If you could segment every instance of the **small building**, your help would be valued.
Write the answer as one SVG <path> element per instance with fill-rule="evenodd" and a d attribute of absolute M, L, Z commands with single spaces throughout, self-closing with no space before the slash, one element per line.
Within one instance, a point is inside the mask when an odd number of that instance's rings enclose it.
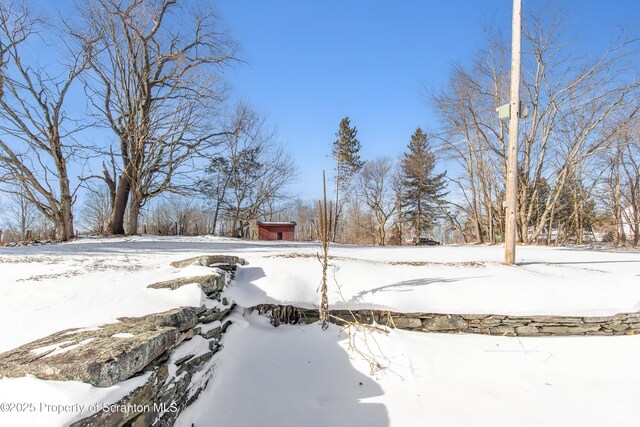
<path fill-rule="evenodd" d="M 295 241 L 295 230 L 296 222 L 263 222 L 257 221 L 258 237 L 257 235 L 258 240 L 278 240 Z"/>

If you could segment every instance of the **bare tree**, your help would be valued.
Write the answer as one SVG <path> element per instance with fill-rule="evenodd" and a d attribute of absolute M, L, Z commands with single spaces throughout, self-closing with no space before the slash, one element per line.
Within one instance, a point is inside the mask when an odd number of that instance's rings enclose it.
<path fill-rule="evenodd" d="M 87 232 L 94 234 L 108 234 L 108 224 L 110 212 L 110 197 L 107 187 L 101 186 L 96 189 L 89 188 L 87 193 L 80 212 L 80 226 Z"/>
<path fill-rule="evenodd" d="M 145 233 L 160 235 L 198 235 L 208 233 L 209 212 L 198 206 L 194 198 L 190 197 L 172 197 L 172 198 L 155 202 L 149 207 L 144 210 L 143 216 Z"/>
<path fill-rule="evenodd" d="M 38 225 L 41 216 L 35 206 L 28 199 L 17 191 L 7 196 L 3 203 L 2 216 L 3 221 L 10 230 L 15 230 L 20 240 L 24 241 L 29 239 L 31 232 L 34 227 Z"/>
<path fill-rule="evenodd" d="M 621 111 L 628 113 L 619 123 L 624 124 L 633 117 L 639 83 L 630 71 L 634 43 L 616 39 L 607 50 L 597 57 L 582 56 L 562 35 L 561 18 L 550 16 L 528 17 L 524 29 L 523 85 L 522 98 L 531 108 L 529 117 L 521 123 L 523 136 L 520 152 L 518 219 L 519 241 L 535 242 L 542 232 L 557 225 L 556 207 L 570 182 L 577 176 L 584 180 L 585 162 L 614 143 L 615 134 L 607 123 L 614 118 L 619 119 Z M 478 241 L 494 241 L 503 232 L 502 209 L 506 171 L 505 140 L 506 126 L 498 121 L 495 108 L 507 102 L 506 44 L 489 31 L 488 47 L 477 55 L 472 68 L 456 67 L 452 76 L 450 88 L 439 93 L 430 93 L 433 104 L 442 116 L 444 125 L 443 144 L 448 155 L 459 160 L 465 173 L 456 179 L 463 201 L 458 205 L 464 207 Z M 581 197 L 574 197 L 576 213 L 566 218 L 580 222 L 580 210 L 590 191 L 583 191 Z M 593 188 L 593 182 L 572 186 L 575 190 Z"/>
<path fill-rule="evenodd" d="M 230 227 L 230 234 L 236 237 L 246 237 L 249 222 L 266 216 L 272 216 L 280 210 L 286 209 L 286 201 L 289 197 L 286 191 L 288 185 L 296 180 L 297 170 L 289 155 L 277 141 L 275 132 L 268 128 L 265 120 L 254 114 L 244 115 L 247 119 L 237 131 L 231 132 L 226 136 L 222 152 L 211 160 L 207 177 L 200 182 L 201 191 L 210 198 L 214 205 L 214 223 L 218 222 L 219 213 L 226 214 Z"/>
<path fill-rule="evenodd" d="M 24 59 L 30 56 L 24 54 L 37 42 L 38 32 L 44 29 L 44 22 L 38 18 L 22 3 L 9 3 L 1 2 L 0 8 L 0 129 L 3 134 L 0 138 L 0 182 L 10 182 L 17 185 L 20 190 L 10 187 L 6 190 L 24 197 L 55 225 L 57 239 L 63 241 L 73 238 L 74 234 L 72 209 L 75 191 L 72 191 L 68 171 L 68 163 L 74 152 L 73 135 L 81 130 L 82 126 L 68 117 L 65 101 L 71 86 L 86 66 L 84 53 L 68 53 L 69 63 L 42 67 L 37 62 L 29 63 Z M 51 37 L 51 31 L 45 37 Z"/>
<path fill-rule="evenodd" d="M 625 189 L 622 198 L 624 208 L 621 209 L 622 217 L 630 232 L 633 245 L 637 247 L 640 243 L 640 141 L 638 138 L 638 131 L 636 130 L 634 142 L 626 145 L 621 161 L 621 165 L 624 172 L 625 182 Z"/>
<path fill-rule="evenodd" d="M 140 209 L 147 200 L 164 192 L 175 190 L 178 182 L 187 172 L 195 155 L 217 145 L 219 137 L 225 133 L 220 127 L 219 110 L 225 91 L 220 79 L 220 71 L 234 60 L 236 45 L 221 29 L 215 15 L 204 6 L 195 2 L 172 0 L 86 0 L 81 13 L 84 26 L 79 29 L 70 28 L 71 33 L 91 56 L 91 73 L 85 80 L 88 96 L 102 121 L 117 136 L 117 146 L 104 152 L 114 159 L 111 166 L 103 168 L 103 179 L 111 189 L 113 201 L 109 224 L 111 234 L 123 234 L 125 210 L 129 207 L 128 233 L 137 234 Z M 113 168 L 117 158 L 117 173 Z"/>
<path fill-rule="evenodd" d="M 213 218 L 212 226 L 214 233 L 218 226 L 218 222 L 225 205 L 228 209 L 229 190 L 235 178 L 240 172 L 245 151 L 247 146 L 264 137 L 263 131 L 265 126 L 265 120 L 261 117 L 246 104 L 238 103 L 227 127 L 227 131 L 220 146 L 221 150 L 216 156 L 211 159 L 209 165 L 206 169 L 207 177 L 199 181 L 198 187 L 213 203 Z"/>
<path fill-rule="evenodd" d="M 640 245 L 640 118 L 636 116 L 633 120 L 622 126 L 617 123 L 612 124 L 617 134 L 615 144 L 604 154 L 600 170 L 608 171 L 605 181 L 604 179 L 602 198 L 607 201 L 606 205 L 613 227 L 612 242 L 616 245 L 629 241 L 635 246 Z"/>
<path fill-rule="evenodd" d="M 395 225 L 394 217 L 396 218 L 398 204 L 396 202 L 396 196 L 393 191 L 393 181 L 394 163 L 389 157 L 382 157 L 366 162 L 362 169 L 357 177 L 357 185 L 359 193 L 370 210 L 371 214 L 375 220 L 376 228 L 376 236 L 375 243 L 381 245 L 385 245 L 389 229 Z"/>

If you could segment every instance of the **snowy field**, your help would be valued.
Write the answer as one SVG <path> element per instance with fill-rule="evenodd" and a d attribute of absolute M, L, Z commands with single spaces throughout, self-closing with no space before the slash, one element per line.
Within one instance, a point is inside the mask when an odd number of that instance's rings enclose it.
<path fill-rule="evenodd" d="M 181 427 L 217 425 L 228 426 L 300 426 L 399 427 L 454 426 L 458 427 L 515 426 L 639 426 L 637 407 L 640 398 L 640 336 L 507 338 L 465 334 L 426 334 L 394 330 L 389 335 L 373 334 L 366 337 L 370 347 L 384 369 L 371 376 L 370 366 L 363 358 L 347 349 L 347 340 L 338 327 L 323 331 L 315 325 L 271 327 L 266 321 L 255 316 L 244 323 L 231 326 L 224 340 L 225 350 L 218 355 L 216 374 L 199 400 L 182 414 L 177 423 Z"/>
<path fill-rule="evenodd" d="M 271 328 L 263 319 L 252 315 L 247 319 L 239 317 L 223 339 L 225 350 L 215 355 L 216 373 L 200 400 L 180 417 L 179 425 L 209 426 L 212 420 L 228 426 L 262 425 L 437 426 L 500 425 L 639 425 L 634 408 L 640 398 L 640 336 L 608 337 L 522 338 L 424 334 L 401 331 L 368 336 L 369 347 L 384 368 L 371 376 L 369 366 L 359 355 L 349 352 L 347 336 L 334 326 L 324 333 L 315 326 Z M 66 328 L 98 326 L 124 316 L 138 316 L 184 305 L 200 306 L 204 296 L 195 284 L 174 290 L 146 288 L 149 284 L 178 277 L 202 274 L 204 267 L 191 266 L 179 272 L 168 265 L 172 261 L 203 254 L 239 255 L 248 261 L 224 295 L 244 308 L 265 302 L 314 306 L 319 299 L 320 266 L 315 243 L 245 242 L 231 239 L 138 237 L 126 239 L 82 239 L 70 244 L 0 249 L 0 353 Z M 533 247 L 518 248 L 517 267 L 502 266 L 502 247 L 476 246 L 428 247 L 359 247 L 338 245 L 331 248 L 330 304 L 337 308 L 381 308 L 399 311 L 466 313 L 600 315 L 640 310 L 640 252 Z M 59 403 L 114 401 L 138 384 L 134 382 L 103 390 L 80 383 L 60 383 L 24 378 L 0 380 L 0 401 L 11 399 L 49 400 L 53 394 Z M 67 415 L 4 419 L 0 413 L 0 425 L 61 425 L 72 419 Z"/>

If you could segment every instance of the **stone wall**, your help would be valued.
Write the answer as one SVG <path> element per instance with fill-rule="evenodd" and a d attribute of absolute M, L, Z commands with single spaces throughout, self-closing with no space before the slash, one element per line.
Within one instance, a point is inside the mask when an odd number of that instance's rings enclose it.
<path fill-rule="evenodd" d="M 134 318 L 121 318 L 119 323 L 103 325 L 96 329 L 75 329 L 58 332 L 0 355 L 0 378 L 30 375 L 43 379 L 67 381 L 81 381 L 100 387 L 107 387 L 140 375 L 148 375 L 145 383 L 106 409 L 75 422 L 71 426 L 172 426 L 183 409 L 192 403 L 206 386 L 213 373 L 212 357 L 221 348 L 219 342 L 232 320 L 227 318 L 236 306 L 221 297 L 222 290 L 231 280 L 238 264 L 244 264 L 244 260 L 236 257 L 218 256 L 202 256 L 172 263 L 176 269 L 195 263 L 213 268 L 211 274 L 150 284 L 150 288 L 176 289 L 187 284 L 198 283 L 207 297 L 206 304 L 200 307 L 182 307 L 165 312 Z"/>
<path fill-rule="evenodd" d="M 395 328 L 421 332 L 456 333 L 460 332 L 493 335 L 522 336 L 587 335 L 633 335 L 640 332 L 640 313 L 622 313 L 610 316 L 585 317 L 581 316 L 560 316 L 548 315 L 518 316 L 487 314 L 450 314 L 428 313 L 403 313 L 375 310 L 360 310 L 356 311 L 340 310 L 331 310 L 331 321 L 338 324 L 345 323 L 338 319 L 369 324 L 375 323 Z M 265 304 L 252 308 L 270 317 L 272 324 L 305 324 L 317 322 L 319 318 L 318 310 L 292 306 L 272 305 Z"/>

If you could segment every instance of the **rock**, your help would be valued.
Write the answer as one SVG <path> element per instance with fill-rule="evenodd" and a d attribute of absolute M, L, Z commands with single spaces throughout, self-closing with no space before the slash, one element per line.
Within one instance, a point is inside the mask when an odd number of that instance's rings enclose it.
<path fill-rule="evenodd" d="M 377 323 L 379 320 L 379 316 L 375 314 L 376 313 L 371 310 L 361 310 L 353 313 L 355 315 L 358 322 L 365 324 L 371 324 L 375 322 Z"/>
<path fill-rule="evenodd" d="M 551 315 L 536 315 L 534 316 L 528 316 L 528 317 L 531 321 L 532 322 L 548 324 L 551 323 L 558 323 L 558 319 L 562 319 L 564 317 L 560 317 Z"/>
<path fill-rule="evenodd" d="M 391 324 L 396 326 L 396 328 L 403 329 L 407 329 L 422 328 L 422 321 L 418 318 L 399 317 L 395 317 Z"/>
<path fill-rule="evenodd" d="M 582 325 L 583 323 L 582 318 L 576 317 L 558 317 L 553 319 L 553 322 L 557 323 L 563 326 L 567 326 Z"/>
<path fill-rule="evenodd" d="M 122 318 L 120 323 L 104 325 L 97 330 L 69 330 L 56 333 L 0 355 L 0 377 L 16 377 L 31 375 L 42 379 L 68 381 L 81 381 L 100 387 L 107 387 L 132 377 L 178 344 L 186 336 L 182 332 L 189 331 L 197 322 L 195 307 L 185 307 L 161 313 L 137 318 Z"/>
<path fill-rule="evenodd" d="M 640 323 L 640 313 L 626 313 L 623 318 L 625 323 Z"/>
<path fill-rule="evenodd" d="M 433 332 L 463 332 L 489 334 L 540 335 L 625 335 L 640 332 L 640 313 L 622 313 L 614 316 L 586 317 L 542 315 L 528 316 L 517 316 L 474 314 L 403 313 L 395 313 L 384 310 L 361 310 L 352 312 L 359 322 L 367 322 L 374 318 L 377 323 L 404 329 Z M 309 323 L 318 319 L 318 311 L 313 309 L 305 309 L 292 306 L 284 306 L 263 304 L 252 308 L 262 314 L 272 315 L 276 311 L 296 313 L 296 323 Z M 339 318 L 350 319 L 351 315 L 349 311 L 343 310 L 331 310 L 331 314 Z M 334 318 L 332 322 L 341 325 L 340 321 Z M 301 312 L 305 317 L 300 317 Z M 421 326 L 417 325 L 420 320 Z"/>
<path fill-rule="evenodd" d="M 569 326 L 542 326 L 540 332 L 544 334 L 563 335 L 583 335 L 588 333 L 590 334 L 596 332 L 600 330 L 600 326 L 592 324 L 585 324 L 587 325 Z"/>
<path fill-rule="evenodd" d="M 491 315 L 485 314 L 463 314 L 462 317 L 467 320 L 477 320 L 484 319 L 490 316 Z"/>
<path fill-rule="evenodd" d="M 514 336 L 516 335 L 515 330 L 515 328 L 510 326 L 498 326 L 490 328 L 489 327 L 490 334 L 493 335 L 507 335 Z"/>
<path fill-rule="evenodd" d="M 311 324 L 320 321 L 319 316 L 315 316 L 308 314 L 306 315 L 304 315 L 300 320 L 299 318 L 299 323 L 307 324 Z"/>
<path fill-rule="evenodd" d="M 226 284 L 226 278 L 224 274 L 210 274 L 212 275 L 196 276 L 192 277 L 178 278 L 171 280 L 152 284 L 146 287 L 157 289 L 169 289 L 174 290 L 189 284 L 196 283 L 200 285 L 204 293 L 208 295 L 219 292 L 221 292 Z"/>
<path fill-rule="evenodd" d="M 616 332 L 624 331 L 630 328 L 629 327 L 629 326 L 625 324 L 617 323 L 610 323 L 605 326 L 608 329 L 610 329 Z"/>
<path fill-rule="evenodd" d="M 210 323 L 217 320 L 222 320 L 236 307 L 234 302 L 232 305 L 221 311 L 217 308 L 213 308 L 208 310 L 199 317 L 199 321 L 202 323 Z"/>
<path fill-rule="evenodd" d="M 541 330 L 540 331 L 541 333 L 550 334 L 566 334 L 570 331 L 568 326 L 541 326 Z"/>
<path fill-rule="evenodd" d="M 515 328 L 516 334 L 516 335 L 521 336 L 529 336 L 538 335 L 538 328 L 534 326 L 521 326 Z"/>
<path fill-rule="evenodd" d="M 209 339 L 214 338 L 218 341 L 221 337 L 222 333 L 222 326 L 218 326 L 218 327 L 213 328 L 205 332 L 201 332 L 200 335 L 206 339 Z"/>
<path fill-rule="evenodd" d="M 199 356 L 191 358 L 180 366 L 177 371 L 177 375 L 179 375 L 183 372 L 187 370 L 195 371 L 206 362 L 213 356 L 214 352 L 210 351 Z"/>
<path fill-rule="evenodd" d="M 605 323 L 613 320 L 613 316 L 593 316 L 591 317 L 583 317 L 582 319 L 584 323 Z"/>
<path fill-rule="evenodd" d="M 242 258 L 236 256 L 218 255 L 203 255 L 195 257 L 173 262 L 170 265 L 175 268 L 182 268 L 194 264 L 210 267 L 211 266 L 220 267 L 225 265 L 229 266 L 240 265 L 245 265 L 246 261 Z"/>
<path fill-rule="evenodd" d="M 143 317 L 133 318 L 122 317 L 122 318 L 117 319 L 124 323 L 134 323 L 143 321 L 149 323 L 156 323 L 161 326 L 172 326 L 177 327 L 180 332 L 183 332 L 194 327 L 198 323 L 196 313 L 201 309 L 198 307 L 182 307 L 170 310 L 165 312 L 152 314 Z"/>
<path fill-rule="evenodd" d="M 491 316 L 481 320 L 480 323 L 481 327 L 486 328 L 490 327 L 494 327 L 502 325 L 502 319 L 494 316 Z"/>
<path fill-rule="evenodd" d="M 191 359 L 196 355 L 193 354 L 190 354 L 186 355 L 181 358 L 180 358 L 173 363 L 177 366 L 183 365 L 182 364 Z"/>
<path fill-rule="evenodd" d="M 168 375 L 168 369 L 165 365 L 155 370 L 144 385 L 135 389 L 131 393 L 114 404 L 119 405 L 127 405 L 128 408 L 137 409 L 150 409 L 145 412 L 149 412 L 153 409 L 152 400 L 155 395 L 159 393 L 160 388 L 164 385 Z M 87 427 L 118 426 L 124 425 L 140 416 L 144 411 L 133 411 L 129 412 L 125 411 L 114 410 L 112 411 L 102 411 L 76 422 L 72 423 L 70 427 Z"/>
<path fill-rule="evenodd" d="M 468 326 L 467 321 L 460 315 L 438 315 L 430 319 L 425 319 L 423 323 L 424 329 L 431 331 L 438 331 L 442 330 L 446 331 L 453 330 L 465 330 Z"/>
<path fill-rule="evenodd" d="M 530 319 L 524 318 L 513 319 L 508 317 L 502 320 L 501 321 L 500 326 L 505 326 L 518 327 L 525 326 L 531 323 Z"/>

